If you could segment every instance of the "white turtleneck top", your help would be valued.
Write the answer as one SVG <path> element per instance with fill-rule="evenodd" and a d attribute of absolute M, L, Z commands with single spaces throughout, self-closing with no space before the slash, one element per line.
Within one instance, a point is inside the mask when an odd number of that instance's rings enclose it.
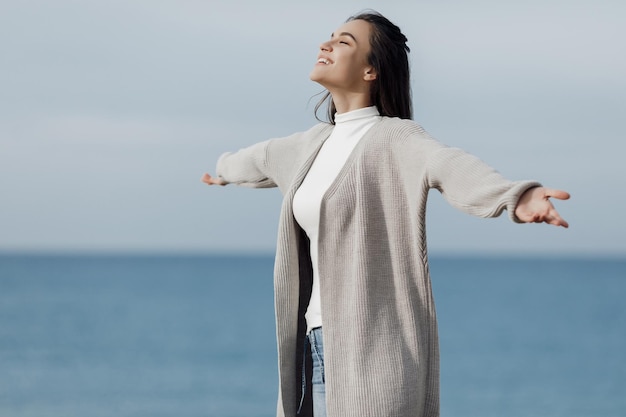
<path fill-rule="evenodd" d="M 314 328 L 322 326 L 322 317 L 320 297 L 318 254 L 318 231 L 320 216 L 320 207 L 323 196 L 345 164 L 350 154 L 357 144 L 365 134 L 380 118 L 377 108 L 373 106 L 335 115 L 335 126 L 331 134 L 321 148 L 305 178 L 294 196 L 293 203 L 293 212 L 296 220 L 305 232 L 310 240 L 310 254 L 313 271 L 313 281 L 312 292 L 307 311 L 305 315 L 307 323 L 307 332 Z"/>

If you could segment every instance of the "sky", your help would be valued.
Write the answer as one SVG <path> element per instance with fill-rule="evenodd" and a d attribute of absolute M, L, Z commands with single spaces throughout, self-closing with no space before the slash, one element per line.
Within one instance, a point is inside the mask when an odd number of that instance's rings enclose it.
<path fill-rule="evenodd" d="M 281 198 L 277 190 L 255 190 L 233 187 L 208 187 L 199 182 L 203 172 L 214 172 L 218 155 L 268 139 L 302 131 L 317 123 L 312 113 L 321 87 L 308 79 L 321 43 L 349 16 L 367 8 L 376 9 L 398 25 L 409 39 L 415 119 L 436 139 L 473 153 L 511 179 L 534 179 L 572 194 L 570 201 L 554 203 L 571 228 L 511 223 L 505 214 L 498 219 L 477 219 L 451 208 L 436 191 L 431 192 L 428 209 L 428 240 L 431 253 L 546 254 L 573 254 L 577 256 L 626 255 L 625 133 L 626 92 L 626 2 L 605 0 L 453 1 L 353 1 L 319 0 L 314 2 L 151 0 L 69 1 L 0 1 L 0 251 L 123 252 L 273 252 Z"/>

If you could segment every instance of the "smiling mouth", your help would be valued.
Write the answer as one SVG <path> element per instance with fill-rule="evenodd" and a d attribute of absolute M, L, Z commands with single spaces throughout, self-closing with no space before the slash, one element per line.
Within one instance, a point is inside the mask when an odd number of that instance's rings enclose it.
<path fill-rule="evenodd" d="M 323 58 L 319 58 L 317 62 L 318 63 L 326 65 L 329 65 L 331 63 L 330 60 Z"/>

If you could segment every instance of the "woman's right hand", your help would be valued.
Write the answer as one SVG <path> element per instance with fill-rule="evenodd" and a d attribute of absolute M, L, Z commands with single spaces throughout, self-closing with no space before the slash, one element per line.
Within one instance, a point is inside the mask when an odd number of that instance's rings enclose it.
<path fill-rule="evenodd" d="M 206 172 L 200 180 L 208 185 L 216 185 L 225 186 L 227 183 L 222 179 L 218 177 L 213 177 L 207 173 Z"/>

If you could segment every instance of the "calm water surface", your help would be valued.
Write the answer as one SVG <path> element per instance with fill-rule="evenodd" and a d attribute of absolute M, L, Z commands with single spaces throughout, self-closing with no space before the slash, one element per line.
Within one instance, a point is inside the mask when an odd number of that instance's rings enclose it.
<path fill-rule="evenodd" d="M 277 382 L 272 283 L 272 256 L 16 256 L 0 255 L 0 417 L 197 416 L 275 416 Z M 442 366 L 442 416 L 581 416 L 626 416 L 626 260 L 435 258 L 430 262 L 440 327 Z"/>

